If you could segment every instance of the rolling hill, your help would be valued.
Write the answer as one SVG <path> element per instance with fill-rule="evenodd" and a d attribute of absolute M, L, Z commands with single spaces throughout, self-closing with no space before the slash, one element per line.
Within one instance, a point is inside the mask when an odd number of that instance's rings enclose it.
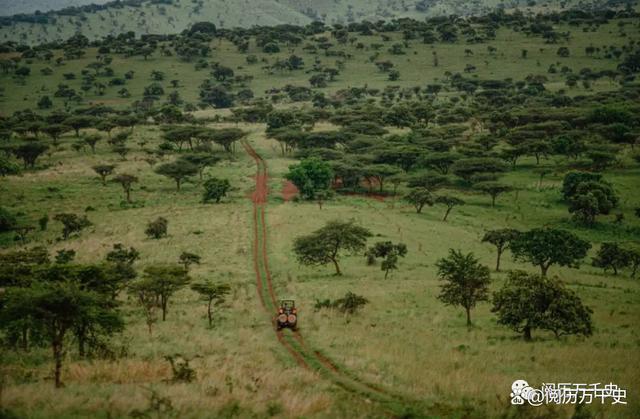
<path fill-rule="evenodd" d="M 8 16 L 0 19 L 0 41 L 13 41 L 30 44 L 66 39 L 79 31 L 91 39 L 96 39 L 129 31 L 139 34 L 158 33 L 178 33 L 198 21 L 210 21 L 223 28 L 261 26 L 284 24 L 302 25 L 317 19 L 332 24 L 363 20 L 372 21 L 402 17 L 422 18 L 454 14 L 462 16 L 484 14 L 498 7 L 508 9 L 519 9 L 527 13 L 545 12 L 574 7 L 584 10 L 602 7 L 622 7 L 628 0 L 559 1 L 491 0 L 374 0 L 370 1 L 320 0 L 210 0 L 130 0 L 80 6 L 82 0 L 61 0 L 47 3 L 51 6 L 76 6 L 54 11 Z M 32 1 L 16 3 L 4 0 L 0 2 L 3 16 L 9 11 L 28 13 L 45 10 L 45 1 Z"/>

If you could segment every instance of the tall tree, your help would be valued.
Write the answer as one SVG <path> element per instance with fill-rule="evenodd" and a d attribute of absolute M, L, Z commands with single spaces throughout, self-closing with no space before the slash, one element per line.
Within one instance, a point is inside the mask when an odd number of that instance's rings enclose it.
<path fill-rule="evenodd" d="M 207 314 L 209 327 L 212 327 L 213 319 L 213 306 L 221 306 L 225 301 L 225 296 L 232 290 L 228 284 L 218 284 L 208 280 L 204 282 L 191 284 L 191 289 L 199 294 L 203 300 L 207 302 Z"/>
<path fill-rule="evenodd" d="M 434 204 L 434 200 L 433 196 L 429 190 L 420 186 L 419 188 L 413 188 L 404 198 L 404 200 L 412 204 L 415 208 L 417 213 L 420 214 L 422 210 L 425 205 L 431 206 Z"/>
<path fill-rule="evenodd" d="M 185 287 L 189 283 L 190 279 L 188 273 L 181 265 L 156 265 L 145 268 L 143 277 L 135 283 L 134 288 L 139 291 L 148 292 L 155 294 L 159 303 L 162 313 L 162 320 L 165 321 L 168 308 L 169 299 L 178 291 Z"/>
<path fill-rule="evenodd" d="M 10 287 L 3 297 L 3 303 L 0 309 L 0 324 L 4 327 L 9 326 L 14 321 L 28 317 L 34 327 L 41 331 L 42 336 L 51 348 L 55 365 L 54 370 L 54 383 L 56 387 L 62 387 L 61 373 L 69 334 L 73 333 L 75 328 L 81 325 L 90 324 L 92 328 L 102 328 L 104 332 L 110 335 L 122 329 L 123 323 L 121 316 L 113 304 L 107 303 L 104 297 L 94 292 L 83 290 L 80 285 L 74 282 L 63 281 L 57 282 L 36 283 L 29 288 Z"/>
<path fill-rule="evenodd" d="M 449 215 L 452 210 L 455 206 L 460 206 L 465 204 L 465 201 L 456 197 L 445 195 L 441 195 L 436 198 L 435 203 L 446 205 L 447 209 L 442 220 L 446 222 Z"/>
<path fill-rule="evenodd" d="M 505 228 L 505 229 L 490 230 L 486 232 L 481 242 L 487 242 L 494 245 L 497 249 L 496 268 L 496 272 L 500 272 L 500 265 L 501 257 L 504 251 L 504 250 L 508 249 L 512 241 L 516 239 L 519 235 L 519 231 L 514 229 Z"/>
<path fill-rule="evenodd" d="M 131 198 L 130 193 L 131 195 L 132 184 L 138 182 L 138 178 L 132 175 L 122 173 L 124 174 L 120 174 L 113 179 L 114 182 L 119 183 L 122 187 L 126 197 L 126 201 L 131 204 Z"/>
<path fill-rule="evenodd" d="M 16 146 L 12 150 L 13 154 L 18 158 L 23 160 L 25 170 L 29 167 L 33 168 L 38 158 L 50 148 L 45 144 L 41 143 L 37 141 L 28 141 L 24 143 Z"/>
<path fill-rule="evenodd" d="M 445 282 L 441 287 L 441 292 L 438 298 L 447 305 L 460 306 L 465 309 L 467 326 L 472 327 L 471 316 L 471 311 L 480 301 L 488 301 L 488 288 L 491 280 L 489 270 L 486 266 L 480 264 L 479 260 L 474 257 L 473 252 L 465 255 L 459 250 L 450 249 L 448 257 L 440 259 L 436 264 L 440 279 Z"/>

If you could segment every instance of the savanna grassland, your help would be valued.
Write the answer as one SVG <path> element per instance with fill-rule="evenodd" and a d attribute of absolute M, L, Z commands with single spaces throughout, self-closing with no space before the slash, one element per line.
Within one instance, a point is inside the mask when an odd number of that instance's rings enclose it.
<path fill-rule="evenodd" d="M 640 110 L 640 18 L 633 10 L 590 13 L 571 12 L 530 17 L 500 13 L 468 19 L 404 20 L 330 27 L 320 24 L 223 30 L 201 23 L 178 35 L 136 37 L 127 34 L 93 41 L 79 34 L 63 42 L 29 46 L 7 41 L 0 48 L 0 169 L 0 288 L 0 415 L 11 417 L 295 417 L 634 418 L 640 413 L 640 285 L 631 260 L 640 239 L 640 168 L 637 148 Z M 511 269 L 537 275 L 541 269 L 504 251 L 500 272 L 495 272 L 496 248 L 482 239 L 488 231 L 508 228 L 523 232 L 538 228 L 568 231 L 591 247 L 570 266 L 551 265 L 548 275 L 592 310 L 588 330 L 556 338 L 550 329 L 533 329 L 532 340 L 498 322 L 491 301 L 479 301 L 472 311 L 473 326 L 466 327 L 464 308 L 442 304 L 438 264 L 454 248 L 474 255 L 490 272 L 489 296 L 505 286 Z M 351 221 L 370 230 L 367 246 L 382 241 L 406 244 L 407 252 L 386 276 L 379 262 L 368 265 L 363 249 L 339 257 L 342 275 L 336 275 L 331 262 L 314 267 L 300 263 L 293 242 L 334 220 Z M 53 289 L 100 302 L 91 308 L 121 318 L 123 327 L 96 327 L 89 336 L 74 322 L 60 342 L 60 384 L 56 380 L 48 327 L 29 306 L 30 290 Z M 516 378 L 537 386 L 548 382 L 614 383 L 627 390 L 627 405 L 511 406 L 509 394 Z M 183 251 L 200 257 L 185 269 L 189 280 L 170 297 L 165 321 L 161 319 L 158 294 L 149 306 L 141 303 L 140 285 L 155 278 L 151 267 L 180 266 Z M 331 170 L 325 198 L 305 196 L 306 183 L 292 187 L 292 167 L 306 161 Z M 268 284 L 278 298 L 294 298 L 299 311 L 299 330 L 274 333 Z M 586 200 L 563 197 L 565 176 L 575 172 L 603 175 Z M 207 282 L 228 285 L 228 293 L 214 305 L 212 325 L 208 325 L 207 304 L 190 285 Z M 616 243 L 627 251 L 616 275 L 598 260 L 603 243 Z M 368 303 L 352 314 L 317 303 L 339 299 L 351 291 Z M 74 214 L 89 221 L 66 237 L 56 214 Z M 210 180 L 228 180 L 230 187 L 208 203 L 203 194 Z M 130 263 L 117 262 L 110 255 L 118 243 L 138 254 Z M 74 273 L 85 268 L 117 288 L 112 299 L 90 276 Z M 168 223 L 166 234 L 147 234 L 148 224 L 162 216 Z M 438 195 L 464 200 L 447 217 Z M 129 198 L 115 176 L 135 176 Z M 253 194 L 263 180 L 269 189 L 264 203 Z M 503 186 L 494 203 L 481 187 Z M 184 171 L 179 189 L 165 167 Z M 410 197 L 416 191 L 427 197 L 421 212 Z M 113 165 L 104 183 L 93 168 Z M 29 256 L 44 246 L 46 261 Z M 451 162 L 445 169 L 433 163 L 435 156 Z M 472 159 L 480 168 L 465 172 Z M 85 352 L 78 343 L 88 336 Z"/>

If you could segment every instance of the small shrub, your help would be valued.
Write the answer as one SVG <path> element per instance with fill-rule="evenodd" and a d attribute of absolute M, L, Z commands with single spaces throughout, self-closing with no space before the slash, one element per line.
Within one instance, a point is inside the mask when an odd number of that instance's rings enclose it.
<path fill-rule="evenodd" d="M 153 221 L 148 223 L 145 233 L 149 238 L 158 239 L 162 238 L 167 236 L 168 220 L 162 217 L 158 217 L 157 219 Z"/>
<path fill-rule="evenodd" d="M 179 354 L 165 356 L 165 359 L 170 362 L 173 375 L 171 382 L 192 382 L 196 377 L 196 373 L 194 369 L 189 366 L 190 360 L 184 357 Z"/>
<path fill-rule="evenodd" d="M 316 303 L 314 307 L 316 311 L 325 308 L 329 308 L 336 309 L 343 313 L 350 314 L 354 314 L 370 301 L 365 298 L 351 292 L 347 292 L 344 297 L 333 301 L 329 299 L 321 300 L 316 300 Z"/>
<path fill-rule="evenodd" d="M 17 220 L 14 214 L 13 214 L 4 208 L 0 206 L 0 233 L 9 231 L 16 227 L 17 224 Z"/>

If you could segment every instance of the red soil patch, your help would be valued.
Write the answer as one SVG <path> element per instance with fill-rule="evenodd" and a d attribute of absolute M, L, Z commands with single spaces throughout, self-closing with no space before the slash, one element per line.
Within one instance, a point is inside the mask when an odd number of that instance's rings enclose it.
<path fill-rule="evenodd" d="M 286 202 L 292 200 L 294 197 L 298 195 L 299 191 L 297 187 L 290 181 L 286 181 L 283 183 L 283 187 L 281 192 L 283 200 Z"/>

